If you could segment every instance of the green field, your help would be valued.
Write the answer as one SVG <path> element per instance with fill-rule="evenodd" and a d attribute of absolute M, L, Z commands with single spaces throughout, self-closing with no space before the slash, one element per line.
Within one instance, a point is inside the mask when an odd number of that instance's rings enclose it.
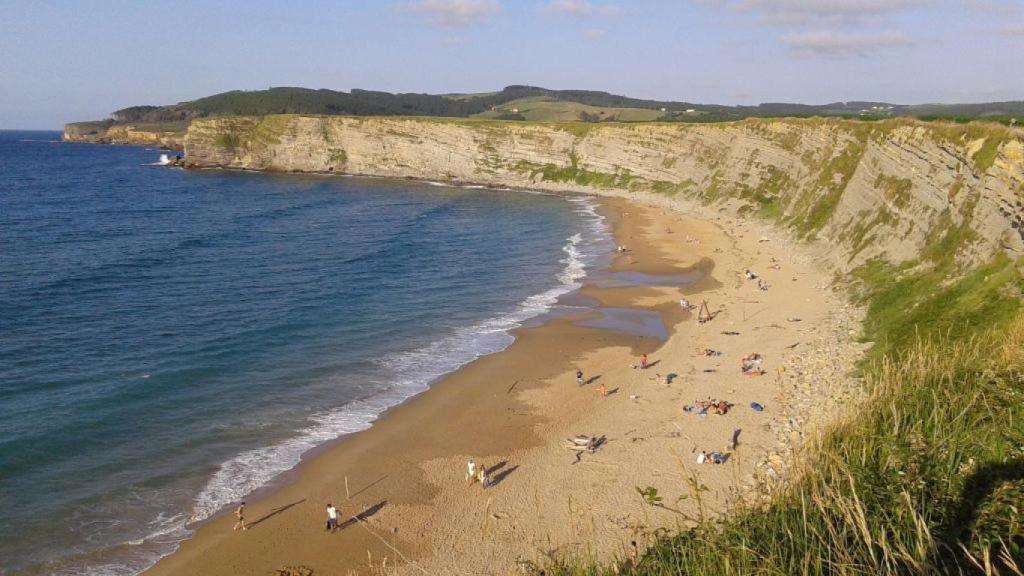
<path fill-rule="evenodd" d="M 608 121 L 631 122 L 654 121 L 661 117 L 664 113 L 657 109 L 649 109 L 622 107 L 604 107 L 592 106 L 573 101 L 559 100 L 543 96 L 517 99 L 494 107 L 494 109 L 479 113 L 474 117 L 489 118 L 498 118 L 508 114 L 518 114 L 528 121 L 551 122 L 566 122 L 582 120 L 589 117 L 594 121 Z"/>

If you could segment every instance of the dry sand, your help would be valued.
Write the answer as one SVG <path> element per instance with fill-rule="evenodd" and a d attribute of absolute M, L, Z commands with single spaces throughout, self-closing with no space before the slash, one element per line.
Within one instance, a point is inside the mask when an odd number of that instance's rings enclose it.
<path fill-rule="evenodd" d="M 698 514 L 698 499 L 706 513 L 720 513 L 737 501 L 752 502 L 779 477 L 807 432 L 809 416 L 822 421 L 857 388 L 844 375 L 858 354 L 851 338 L 859 316 L 827 288 L 827 278 L 783 240 L 743 223 L 695 217 L 613 198 L 602 202 L 618 241 L 631 250 L 615 258 L 613 270 L 660 274 L 699 273 L 704 279 L 684 288 L 660 286 L 607 287 L 591 282 L 581 292 L 607 306 L 641 308 L 659 312 L 671 334 L 666 341 L 580 326 L 577 317 L 556 318 L 539 327 L 518 329 L 515 343 L 504 351 L 475 361 L 379 419 L 370 430 L 355 434 L 305 460 L 286 485 L 248 502 L 250 531 L 232 532 L 233 517 L 225 514 L 202 526 L 194 538 L 150 570 L 149 574 L 269 574 L 289 566 L 310 569 L 313 574 L 385 573 L 408 574 L 511 574 L 554 557 L 581 555 L 606 559 L 629 557 L 634 540 L 642 550 L 654 528 L 684 526 Z M 564 445 L 565 438 L 581 433 L 608 437 L 605 446 L 578 459 Z M 682 406 L 711 396 L 735 404 L 727 416 L 683 413 Z M 705 325 L 678 306 L 683 294 L 697 305 L 703 300 L 720 313 Z M 490 469 L 494 485 L 485 489 L 464 479 L 469 457 Z M 323 531 L 327 502 L 340 507 L 344 519 L 359 514 L 334 535 Z M 765 376 L 742 375 L 740 359 L 753 351 L 764 355 Z M 700 450 L 729 452 L 725 465 L 695 464 Z M 647 505 L 635 488 L 656 487 L 664 507 Z M 764 292 L 742 274 L 749 267 L 772 286 Z M 574 380 L 576 366 L 596 381 L 581 387 Z M 645 370 L 631 367 L 645 351 L 654 365 Z M 697 499 L 691 492 L 691 479 L 708 488 Z M 695 355 L 704 347 L 721 351 L 719 358 Z M 602 398 L 595 390 L 599 383 L 612 393 Z M 679 375 L 670 385 L 663 381 L 667 373 Z M 763 413 L 751 409 L 751 401 L 764 405 Z M 728 448 L 737 433 L 738 446 Z"/>

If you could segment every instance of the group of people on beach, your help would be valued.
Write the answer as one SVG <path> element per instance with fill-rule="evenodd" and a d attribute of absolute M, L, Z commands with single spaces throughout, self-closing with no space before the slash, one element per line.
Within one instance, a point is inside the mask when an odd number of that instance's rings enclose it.
<path fill-rule="evenodd" d="M 721 464 L 725 462 L 728 457 L 727 455 L 717 451 L 714 451 L 709 454 L 707 451 L 701 451 L 696 458 L 696 463 L 701 465 L 706 464 Z"/>
<path fill-rule="evenodd" d="M 331 503 L 326 504 L 326 513 L 327 517 L 325 531 L 335 532 L 338 528 L 339 510 Z M 246 501 L 241 501 L 235 511 L 236 522 L 233 527 L 233 531 L 243 530 L 246 531 L 250 528 L 245 522 L 245 513 Z"/>
<path fill-rule="evenodd" d="M 683 407 L 684 412 L 693 413 L 700 415 L 704 415 L 710 412 L 717 415 L 726 415 L 734 405 L 726 400 L 720 400 L 709 398 L 705 400 L 696 400 L 693 405 L 688 404 Z"/>
<path fill-rule="evenodd" d="M 486 467 L 482 465 L 478 465 L 472 458 L 467 461 L 467 470 L 466 479 L 469 484 L 476 482 L 480 484 L 484 488 L 489 487 L 491 481 L 487 473 Z"/>

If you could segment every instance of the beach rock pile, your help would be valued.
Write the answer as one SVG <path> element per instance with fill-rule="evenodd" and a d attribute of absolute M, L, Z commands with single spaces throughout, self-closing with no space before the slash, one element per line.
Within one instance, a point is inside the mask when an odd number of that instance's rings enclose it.
<path fill-rule="evenodd" d="M 780 415 L 765 425 L 776 435 L 776 445 L 757 466 L 757 473 L 748 479 L 744 488 L 748 491 L 764 495 L 777 489 L 787 478 L 787 472 L 796 455 L 814 435 L 822 432 L 826 425 L 853 413 L 866 396 L 862 380 L 854 376 L 854 368 L 871 344 L 856 341 L 866 312 L 862 308 L 837 299 L 823 327 L 802 331 L 810 339 L 800 343 L 796 353 L 790 355 L 778 373 L 782 390 L 777 400 Z"/>

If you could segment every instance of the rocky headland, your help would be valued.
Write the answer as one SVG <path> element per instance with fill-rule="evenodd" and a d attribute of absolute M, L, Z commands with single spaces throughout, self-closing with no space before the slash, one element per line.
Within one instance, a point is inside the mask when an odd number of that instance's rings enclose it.
<path fill-rule="evenodd" d="M 153 146 L 168 150 L 179 151 L 183 150 L 183 141 L 187 126 L 186 122 L 147 124 L 119 123 L 110 120 L 106 121 L 71 123 L 64 126 L 62 140 L 69 142 Z"/>

